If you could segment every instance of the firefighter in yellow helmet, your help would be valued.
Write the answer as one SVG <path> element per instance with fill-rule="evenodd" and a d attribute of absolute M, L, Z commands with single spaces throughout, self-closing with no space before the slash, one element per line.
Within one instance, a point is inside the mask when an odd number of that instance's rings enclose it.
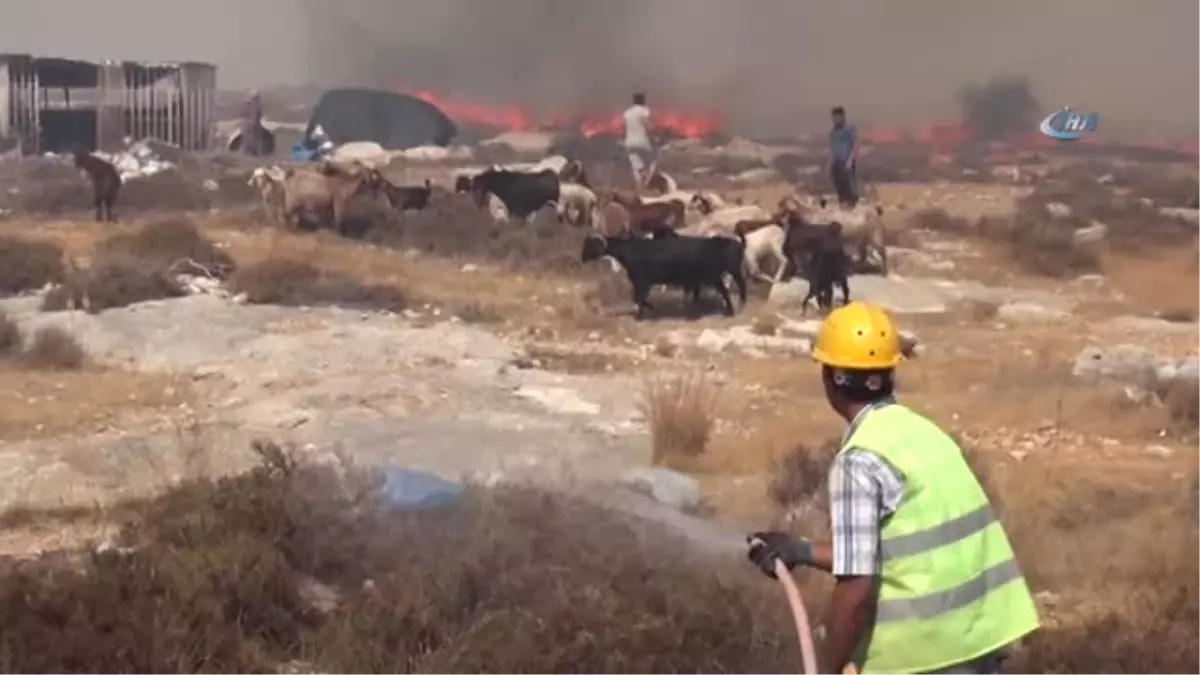
<path fill-rule="evenodd" d="M 777 560 L 788 567 L 809 566 L 833 573 L 836 580 L 825 625 L 826 633 L 820 656 L 823 672 L 839 672 L 850 664 L 860 672 L 913 673 L 997 673 L 1004 648 L 1039 627 L 1035 606 L 1005 533 L 956 442 L 933 422 L 893 399 L 894 371 L 902 356 L 898 332 L 890 317 L 880 307 L 854 301 L 830 313 L 821 327 L 812 353 L 820 365 L 828 404 L 848 423 L 829 476 L 831 541 L 813 541 L 779 532 L 756 532 L 748 537 L 750 559 L 771 577 Z"/>

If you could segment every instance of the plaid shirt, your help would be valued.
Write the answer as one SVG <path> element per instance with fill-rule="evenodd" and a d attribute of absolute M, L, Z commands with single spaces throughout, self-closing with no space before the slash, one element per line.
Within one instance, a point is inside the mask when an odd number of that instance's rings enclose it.
<path fill-rule="evenodd" d="M 903 478 L 895 468 L 874 453 L 852 447 L 841 452 L 834 461 L 829 477 L 831 526 L 833 555 L 832 574 L 836 576 L 875 576 L 881 572 L 879 548 L 881 526 L 899 505 L 905 489 Z M 877 402 L 861 410 L 849 426 L 842 439 L 843 446 L 864 418 L 873 410 L 894 403 L 894 399 L 889 398 Z"/>

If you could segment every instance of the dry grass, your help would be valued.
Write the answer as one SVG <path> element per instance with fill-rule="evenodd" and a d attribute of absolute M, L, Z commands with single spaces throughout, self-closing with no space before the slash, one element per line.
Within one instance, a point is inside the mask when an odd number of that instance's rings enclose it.
<path fill-rule="evenodd" d="M 14 294 L 39 289 L 49 284 L 60 283 L 64 280 L 65 274 L 62 249 L 54 243 L 9 236 L 0 236 L 0 295 Z"/>
<path fill-rule="evenodd" d="M 249 303 L 297 306 L 332 306 L 393 311 L 401 311 L 409 307 L 409 297 L 403 290 L 391 284 L 378 284 L 362 282 L 350 276 L 324 271 L 304 261 L 285 258 L 271 258 L 237 270 L 228 280 L 227 285 L 232 292 L 245 295 Z"/>
<path fill-rule="evenodd" d="M 108 309 L 124 307 L 142 302 L 183 296 L 187 293 L 165 269 L 151 261 L 121 255 L 96 259 L 88 269 L 76 271 L 64 284 L 57 286 L 44 296 L 41 309 L 45 311 L 60 311 L 76 308 L 84 308 L 93 314 Z"/>
<path fill-rule="evenodd" d="M 43 311 L 59 311 L 71 308 L 83 307 L 94 313 L 107 309 L 123 307 L 146 301 L 184 296 L 185 292 L 174 277 L 178 274 L 202 275 L 222 278 L 235 268 L 233 257 L 202 235 L 194 223 L 188 220 L 176 218 L 154 221 L 131 232 L 120 232 L 97 242 L 89 268 L 76 271 L 43 298 Z"/>
<path fill-rule="evenodd" d="M 827 476 L 834 458 L 839 450 L 838 439 L 831 439 L 814 447 L 800 442 L 776 462 L 768 488 L 768 495 L 771 501 L 794 518 L 828 512 Z"/>
<path fill-rule="evenodd" d="M 666 376 L 649 379 L 645 386 L 642 410 L 651 435 L 652 460 L 654 464 L 676 465 L 701 456 L 708 450 L 714 427 L 717 393 L 714 383 L 702 372 L 683 376 Z"/>
<path fill-rule="evenodd" d="M 953 216 L 943 208 L 934 207 L 920 210 L 913 214 L 909 220 L 910 227 L 923 229 L 935 232 L 960 235 L 968 235 L 976 231 L 970 220 L 961 216 Z"/>
<path fill-rule="evenodd" d="M 548 209 L 540 213 L 531 225 L 516 223 L 498 225 L 467 196 L 453 195 L 438 199 L 426 210 L 401 214 L 389 214 L 385 220 L 376 223 L 365 232 L 363 239 L 373 244 L 401 250 L 409 249 L 449 258 L 469 258 L 503 265 L 512 269 L 550 273 L 575 272 L 581 267 L 580 254 L 586 231 L 560 224 Z"/>
<path fill-rule="evenodd" d="M 0 619 L 0 663 L 5 670 L 25 672 L 277 672 L 290 667 L 325 672 L 786 672 L 794 665 L 794 639 L 775 588 L 750 569 L 697 558 L 666 533 L 635 524 L 600 508 L 527 489 L 470 490 L 462 503 L 436 511 L 395 514 L 376 508 L 370 493 L 344 489 L 329 473 L 296 465 L 269 453 L 272 462 L 238 478 L 188 483 L 152 503 L 120 511 L 132 514 L 119 540 L 128 550 L 84 555 L 66 569 L 38 560 L 0 575 L 0 597 L 9 609 Z"/>
<path fill-rule="evenodd" d="M 455 310 L 454 315 L 464 322 L 471 324 L 496 324 L 503 323 L 505 318 L 502 312 L 494 305 L 482 302 L 476 301 L 466 303 Z"/>
<path fill-rule="evenodd" d="M 1093 249 L 1076 245 L 1074 239 L 1075 228 L 1069 224 L 1053 217 L 1034 206 L 1020 211 L 1009 237 L 1014 262 L 1027 271 L 1035 274 L 1053 277 L 1061 277 L 1100 272 L 1103 263 Z"/>
<path fill-rule="evenodd" d="M 1175 307 L 1156 313 L 1156 318 L 1175 323 L 1191 323 L 1197 321 L 1197 310 L 1193 307 Z"/>
<path fill-rule="evenodd" d="M 198 265 L 210 275 L 222 278 L 234 270 L 236 266 L 232 256 L 202 235 L 193 221 L 179 217 L 153 221 L 132 232 L 115 234 L 97 244 L 95 258 L 102 260 L 110 258 L 139 260 L 148 268 L 157 268 L 175 273 L 197 274 L 202 272 L 194 266 Z"/>
<path fill-rule="evenodd" d="M 189 382 L 178 377 L 88 367 L 78 370 L 43 370 L 30 368 L 18 358 L 7 362 L 0 362 L 0 378 L 6 384 L 0 392 L 0 438 L 4 441 L 92 433 L 128 426 L 132 421 L 164 411 L 176 410 L 191 401 Z"/>

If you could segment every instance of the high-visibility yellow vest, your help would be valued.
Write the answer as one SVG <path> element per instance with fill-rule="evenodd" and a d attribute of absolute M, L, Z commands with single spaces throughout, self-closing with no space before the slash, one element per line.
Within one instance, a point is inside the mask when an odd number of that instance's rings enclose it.
<path fill-rule="evenodd" d="M 877 454 L 901 474 L 906 490 L 896 510 L 881 526 L 880 554 L 883 561 L 874 628 L 857 647 L 854 660 L 860 672 L 910 673 L 931 671 L 980 657 L 1011 643 L 1040 627 L 1035 605 L 1000 522 L 994 517 L 983 489 L 968 466 L 958 444 L 931 421 L 900 404 L 890 403 L 865 411 L 848 432 L 841 451 L 853 448 Z"/>

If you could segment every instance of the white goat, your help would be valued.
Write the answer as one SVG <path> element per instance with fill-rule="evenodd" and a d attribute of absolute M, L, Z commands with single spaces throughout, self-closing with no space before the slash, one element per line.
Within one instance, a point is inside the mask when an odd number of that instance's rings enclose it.
<path fill-rule="evenodd" d="M 287 176 L 285 170 L 277 166 L 257 167 L 252 173 L 247 183 L 259 192 L 263 207 L 268 219 L 274 222 L 282 222 L 284 216 L 285 194 L 284 184 Z"/>
<path fill-rule="evenodd" d="M 560 194 L 557 207 L 560 222 L 566 222 L 572 225 L 581 225 L 592 226 L 596 221 L 596 215 L 598 199 L 595 193 L 590 189 L 582 185 L 564 182 L 559 185 Z"/>
<path fill-rule="evenodd" d="M 788 261 L 784 251 L 784 247 L 786 236 L 785 230 L 779 225 L 774 223 L 755 230 L 745 235 L 745 244 L 744 261 L 750 276 L 773 284 L 779 282 L 785 270 Z M 761 270 L 760 262 L 763 258 L 768 256 L 776 262 L 776 268 L 773 276 L 767 277 Z"/>
<path fill-rule="evenodd" d="M 734 235 L 736 226 L 743 221 L 767 221 L 772 219 L 772 215 L 764 208 L 755 204 L 739 206 L 730 206 L 719 209 L 707 214 L 698 222 L 687 226 L 681 234 L 692 234 L 696 236 L 706 236 L 721 235 L 730 236 Z"/>

